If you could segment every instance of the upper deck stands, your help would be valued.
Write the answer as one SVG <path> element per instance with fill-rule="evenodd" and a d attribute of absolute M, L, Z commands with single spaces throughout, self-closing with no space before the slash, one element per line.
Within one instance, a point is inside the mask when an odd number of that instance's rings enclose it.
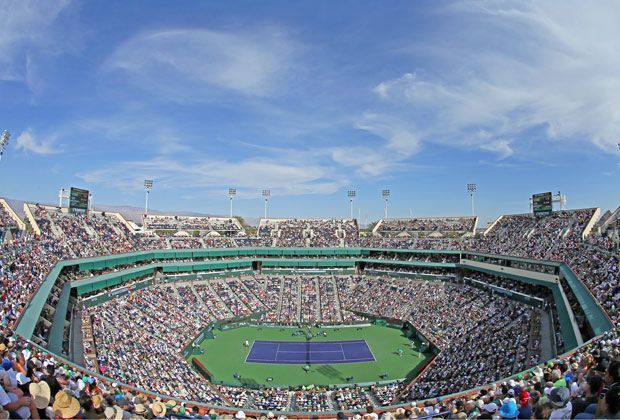
<path fill-rule="evenodd" d="M 359 229 L 356 220 L 346 219 L 261 219 L 258 232 L 259 236 L 274 238 L 276 246 L 296 246 L 327 247 L 350 246 L 356 245 L 359 237 Z"/>
<path fill-rule="evenodd" d="M 155 232 L 160 236 L 236 236 L 240 234 L 245 234 L 242 226 L 238 219 L 234 218 L 199 216 L 158 215 L 157 215 L 148 215 L 142 218 L 145 231 Z"/>
<path fill-rule="evenodd" d="M 385 237 L 393 237 L 397 236 L 408 237 L 458 237 L 474 235 L 478 220 L 475 216 L 465 216 L 461 217 L 437 217 L 417 218 L 395 219 L 382 219 L 374 228 L 373 233 Z"/>

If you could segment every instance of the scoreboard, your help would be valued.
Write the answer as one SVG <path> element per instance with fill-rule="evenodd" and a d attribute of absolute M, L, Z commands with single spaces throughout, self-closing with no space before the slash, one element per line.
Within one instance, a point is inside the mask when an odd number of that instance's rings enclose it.
<path fill-rule="evenodd" d="M 535 194 L 532 196 L 533 210 L 533 214 L 538 214 L 551 213 L 553 209 L 552 205 L 553 201 L 551 192 L 547 192 L 545 193 Z"/>
<path fill-rule="evenodd" d="M 74 213 L 87 213 L 89 205 L 89 191 L 87 190 L 72 187 L 70 188 L 69 205 L 69 212 Z"/>

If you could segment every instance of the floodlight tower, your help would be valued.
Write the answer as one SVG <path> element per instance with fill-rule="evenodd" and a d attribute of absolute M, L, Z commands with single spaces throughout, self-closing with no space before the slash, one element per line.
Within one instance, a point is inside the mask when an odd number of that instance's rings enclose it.
<path fill-rule="evenodd" d="M 392 192 L 388 189 L 384 189 L 383 191 L 382 189 L 382 196 L 385 201 L 384 218 L 385 219 L 389 218 L 388 217 L 388 201 L 390 197 L 391 193 Z"/>
<path fill-rule="evenodd" d="M 238 191 L 234 188 L 229 188 L 228 192 L 230 200 L 230 218 L 234 217 L 233 216 L 233 199 L 237 192 Z"/>
<path fill-rule="evenodd" d="M 0 136 L 0 161 L 1 159 L 5 149 L 8 144 L 10 139 L 10 135 L 9 131 L 5 130 L 4 130 Z"/>
<path fill-rule="evenodd" d="M 561 193 L 561 191 L 558 191 L 556 195 L 552 197 L 552 202 L 558 202 L 560 206 L 560 210 L 564 211 L 565 209 L 566 211 L 566 206 L 567 202 L 566 195 Z"/>
<path fill-rule="evenodd" d="M 267 212 L 268 200 L 270 196 L 270 191 L 271 190 L 266 189 L 262 190 L 262 195 L 264 199 L 264 217 L 266 220 L 267 216 Z"/>
<path fill-rule="evenodd" d="M 350 208 L 350 219 L 353 219 L 353 201 L 356 196 L 356 191 L 354 190 L 349 190 L 347 194 L 348 198 L 349 198 Z"/>
<path fill-rule="evenodd" d="M 477 184 L 473 183 L 468 183 L 467 186 L 467 191 L 469 192 L 471 200 L 472 216 L 475 216 L 474 196 L 477 190 Z"/>
<path fill-rule="evenodd" d="M 144 211 L 145 216 L 148 215 L 148 202 L 150 191 L 152 190 L 153 186 L 153 180 L 151 179 L 145 179 L 144 183 L 145 193 L 146 191 L 145 206 L 145 213 Z"/>

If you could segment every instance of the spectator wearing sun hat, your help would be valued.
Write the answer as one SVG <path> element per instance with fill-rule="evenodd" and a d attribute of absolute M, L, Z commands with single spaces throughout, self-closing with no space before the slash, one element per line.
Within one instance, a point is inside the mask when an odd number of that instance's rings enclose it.
<path fill-rule="evenodd" d="M 115 405 L 116 406 L 111 406 L 107 407 L 104 411 L 105 418 L 109 420 L 119 420 L 123 419 L 124 415 L 124 414 L 123 410 L 119 407 Z"/>
<path fill-rule="evenodd" d="M 34 402 L 35 407 L 39 411 L 39 415 L 42 416 L 45 414 L 45 410 L 49 405 L 51 398 L 51 394 L 49 386 L 46 382 L 42 381 L 40 382 L 31 382 L 29 385 L 29 391 L 30 395 Z"/>
<path fill-rule="evenodd" d="M 517 419 L 518 415 L 518 411 L 516 402 L 511 401 L 507 401 L 501 405 L 499 412 L 501 418 L 504 419 Z"/>
<path fill-rule="evenodd" d="M 65 391 L 60 391 L 55 395 L 53 407 L 54 414 L 56 418 L 67 419 L 71 419 L 77 416 L 80 411 L 81 407 L 79 401 L 69 393 Z"/>
<path fill-rule="evenodd" d="M 88 396 L 90 395 L 82 395 L 80 398 L 80 402 L 84 415 L 88 419 L 101 419 L 105 418 L 104 410 L 102 409 L 101 404 L 104 398 L 100 395 Z"/>
<path fill-rule="evenodd" d="M 159 401 L 155 401 L 151 406 L 151 411 L 154 417 L 157 418 L 161 418 L 165 417 L 167 410 L 167 409 L 166 405 Z"/>
<path fill-rule="evenodd" d="M 134 407 L 134 413 L 135 417 L 145 419 L 148 415 L 148 411 L 145 405 L 141 403 L 137 403 Z"/>

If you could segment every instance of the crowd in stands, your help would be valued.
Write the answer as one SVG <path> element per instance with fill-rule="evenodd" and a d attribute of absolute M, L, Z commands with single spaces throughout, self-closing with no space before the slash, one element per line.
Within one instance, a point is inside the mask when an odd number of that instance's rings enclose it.
<path fill-rule="evenodd" d="M 230 386 L 218 386 L 217 388 L 221 394 L 235 407 L 245 409 L 252 409 L 270 411 L 286 411 L 289 405 L 289 398 L 290 394 L 288 390 L 277 388 L 270 388 L 258 390 L 254 389 Z"/>
<path fill-rule="evenodd" d="M 407 238 L 403 239 L 393 238 L 367 237 L 361 239 L 361 246 L 380 248 L 402 248 L 447 250 L 452 249 L 468 250 L 494 254 L 565 262 L 590 290 L 614 321 L 618 319 L 618 311 L 620 296 L 620 255 L 617 250 L 591 245 L 592 239 L 582 238 L 585 227 L 594 215 L 595 209 L 582 209 L 569 211 L 559 211 L 547 216 L 521 215 L 503 216 L 484 238 L 461 239 L 445 238 L 434 239 L 428 238 Z M 537 265 L 538 269 L 549 266 Z"/>
<path fill-rule="evenodd" d="M 0 244 L 0 302 L 2 306 L 2 325 L 13 327 L 15 322 L 19 318 L 30 299 L 49 271 L 59 260 L 67 257 L 67 250 L 64 245 L 56 241 L 33 241 L 23 238 L 7 243 Z"/>
<path fill-rule="evenodd" d="M 269 247 L 273 246 L 274 239 L 269 236 L 261 236 L 259 237 L 238 237 L 234 239 L 236 244 L 240 247 Z"/>
<path fill-rule="evenodd" d="M 293 398 L 292 407 L 294 411 L 309 412 L 317 412 L 332 411 L 333 409 L 328 393 L 321 389 L 316 390 L 298 391 L 293 392 Z"/>
<path fill-rule="evenodd" d="M 287 409 L 289 401 L 289 393 L 287 390 L 278 388 L 271 388 L 256 392 L 254 396 L 253 405 L 256 409 L 274 411 L 283 411 Z"/>
<path fill-rule="evenodd" d="M 296 391 L 277 389 L 254 390 L 230 387 L 222 388 L 221 395 L 239 408 L 235 413 L 218 415 L 217 411 L 132 390 L 97 375 L 89 374 L 14 336 L 10 329 L 4 327 L 0 336 L 0 418 L 119 418 L 194 418 L 249 419 L 278 418 L 282 420 L 298 416 L 266 413 L 308 408 L 320 413 L 327 405 L 336 418 L 374 418 L 386 420 L 427 417 L 481 419 L 506 418 L 567 419 L 618 418 L 620 411 L 620 340 L 617 329 L 561 359 L 551 361 L 501 382 L 494 383 L 464 394 L 407 404 L 384 411 L 373 407 L 375 401 L 382 405 L 396 401 L 403 388 L 400 384 L 373 387 L 369 389 L 349 388 L 330 390 L 320 388 Z M 253 406 L 266 412 L 261 415 L 252 415 Z M 367 413 L 377 413 L 369 417 Z"/>
<path fill-rule="evenodd" d="M 286 324 L 296 323 L 299 322 L 301 308 L 299 299 L 301 283 L 297 279 L 290 277 L 285 277 L 283 282 L 282 297 L 279 304 L 278 317 L 279 322 Z"/>
<path fill-rule="evenodd" d="M 556 212 L 551 216 L 537 219 L 530 216 L 510 216 L 502 218 L 489 237 L 475 244 L 470 244 L 470 248 L 474 248 L 492 253 L 565 262 L 589 289 L 614 320 L 618 320 L 618 302 L 620 298 L 620 254 L 589 245 L 587 241 L 582 239 L 583 230 L 593 215 L 595 209 L 583 209 L 574 211 Z"/>
<path fill-rule="evenodd" d="M 192 288 L 198 296 L 201 302 L 209 302 L 208 308 L 215 319 L 224 319 L 233 317 L 233 313 L 229 307 L 225 303 L 223 297 L 217 295 L 217 294 L 210 284 L 200 282 L 197 284 L 192 285 Z"/>
<path fill-rule="evenodd" d="M 109 301 L 87 310 L 92 318 L 93 335 L 101 373 L 132 386 L 152 390 L 165 395 L 215 403 L 221 401 L 218 395 L 213 393 L 209 386 L 199 374 L 187 364 L 180 352 L 188 339 L 207 325 L 208 318 L 204 318 L 200 307 L 193 307 L 189 304 L 196 301 L 182 297 L 172 286 L 156 286 L 135 292 L 128 296 Z"/>
<path fill-rule="evenodd" d="M 401 252 L 379 251 L 370 251 L 368 257 L 371 259 L 376 259 L 394 261 L 407 261 L 411 262 L 413 261 L 429 263 L 460 263 L 460 254 L 439 254 L 435 253 L 417 254 L 413 254 L 409 255 Z"/>
<path fill-rule="evenodd" d="M 198 238 L 188 237 L 174 237 L 169 239 L 170 248 L 175 249 L 195 249 L 206 248 L 202 241 Z"/>
<path fill-rule="evenodd" d="M 231 218 L 196 216 L 178 216 L 148 215 L 143 218 L 143 222 L 147 230 L 154 231 L 163 236 L 173 236 L 181 231 L 190 234 L 197 233 L 201 236 L 205 236 L 212 232 L 217 232 L 222 235 L 227 236 L 234 236 L 244 231 L 239 223 Z"/>
<path fill-rule="evenodd" d="M 339 389 L 334 392 L 333 398 L 339 411 L 358 410 L 362 410 L 369 406 L 373 406 L 369 391 L 363 388 L 354 387 L 352 388 L 343 388 Z"/>
<path fill-rule="evenodd" d="M 147 249 L 155 249 L 167 246 L 160 241 L 151 244 L 132 234 L 126 226 L 113 216 L 92 212 L 88 215 L 66 213 L 57 208 L 34 205 L 29 205 L 30 209 L 41 231 L 42 239 L 54 239 L 62 242 L 71 258 L 82 258 L 108 254 L 123 253 Z"/>
<path fill-rule="evenodd" d="M 246 316 L 252 313 L 252 312 L 244 303 L 237 293 L 228 286 L 227 282 L 219 281 L 221 282 L 211 282 L 214 291 L 227 307 L 234 317 L 241 317 Z"/>
<path fill-rule="evenodd" d="M 229 285 L 221 286 L 239 299 L 226 301 L 226 293 L 207 284 L 183 287 L 165 286 L 166 291 L 151 295 L 149 289 L 130 296 L 139 296 L 139 303 L 126 301 L 117 308 L 101 306 L 92 312 L 94 344 L 100 357 L 99 371 L 120 381 L 173 396 L 211 402 L 221 402 L 221 395 L 190 369 L 182 358 L 163 358 L 178 351 L 187 332 L 211 318 L 196 319 L 187 316 L 188 307 L 204 304 L 204 311 L 219 319 L 231 316 L 234 310 L 251 313 L 259 302 L 272 309 L 272 317 L 279 322 L 282 312 L 273 313 L 274 308 L 296 296 L 296 303 L 284 311 L 287 322 L 297 322 L 301 317 L 300 303 L 305 296 L 314 300 L 315 315 L 333 319 L 333 312 L 323 310 L 322 298 L 336 300 L 329 282 L 315 281 L 315 289 L 292 279 L 243 280 L 268 285 L 253 296 L 243 294 Z M 422 286 L 423 282 L 403 286 L 394 280 L 392 300 L 382 294 L 373 299 L 361 298 L 355 308 L 346 306 L 340 307 L 340 318 L 346 323 L 351 310 L 366 310 L 370 308 L 389 317 L 408 316 L 393 302 L 408 302 L 413 298 L 426 304 L 410 308 L 409 316 L 441 349 L 460 349 L 467 359 L 450 359 L 442 353 L 406 394 L 404 399 L 434 396 L 493 381 L 502 375 L 520 371 L 535 359 L 529 344 L 520 338 L 531 334 L 536 311 L 496 296 L 490 301 L 473 289 L 466 292 L 477 299 L 462 301 L 464 285 L 443 284 L 443 290 Z M 566 262 L 590 290 L 617 324 L 618 318 L 619 254 L 602 240 L 583 239 L 581 234 L 593 213 L 592 208 L 568 212 L 558 212 L 548 217 L 508 216 L 499 221 L 488 237 L 480 239 L 428 239 L 368 238 L 368 244 L 426 249 L 461 249 Z M 38 206 L 32 210 L 42 233 L 36 239 L 29 234 L 0 246 L 0 270 L 2 323 L 6 336 L 49 270 L 61 259 L 166 247 L 170 243 L 157 237 L 135 237 L 109 217 L 69 215 Z M 520 399 L 515 405 L 543 413 L 554 408 L 550 403 L 576 406 L 582 396 L 598 399 L 598 395 L 587 387 L 593 377 L 608 378 L 602 368 L 609 367 L 618 356 L 618 338 L 614 336 L 584 348 L 565 362 L 541 369 L 540 375 L 520 379 L 473 397 L 472 401 L 455 399 L 436 402 L 424 409 L 449 411 L 484 418 L 488 409 L 512 406 L 511 401 L 493 399 L 497 396 L 508 397 L 527 388 L 530 396 L 525 405 Z M 93 395 L 105 395 L 97 405 L 136 414 L 146 406 L 142 403 L 118 404 L 113 395 L 125 392 L 109 384 L 80 389 L 80 382 L 92 386 L 91 378 L 82 376 L 67 377 L 65 368 L 53 361 L 37 369 L 35 361 L 30 376 L 32 383 L 48 376 L 58 391 L 63 388 L 72 393 L 64 395 L 53 394 L 41 413 L 56 408 L 55 398 L 73 407 L 73 398 L 78 397 L 79 410 L 95 410 Z M 252 407 L 278 411 L 288 407 L 290 394 L 284 390 L 254 391 Z M 336 406 L 362 410 L 381 394 L 382 401 L 394 394 L 388 389 L 371 393 L 374 397 L 365 402 L 361 391 L 333 393 L 332 400 L 340 403 Z M 359 280 L 333 278 L 340 304 L 356 301 Z M 555 389 L 571 373 L 569 396 L 557 396 Z M 35 416 L 31 401 L 20 406 L 0 404 L 12 412 L 27 408 L 30 416 Z M 175 319 L 170 331 L 153 327 L 156 319 Z M 431 322 L 425 308 L 439 310 L 443 318 L 440 323 Z M 21 398 L 18 390 L 3 383 L 2 388 L 10 398 Z M 458 335 L 453 318 L 457 315 L 468 334 Z M 150 411 L 161 408 L 161 401 L 144 400 Z M 130 332 L 120 327 L 124 322 L 141 326 Z M 600 410 L 610 410 L 617 406 L 598 402 Z M 5 347 L 19 345 L 13 340 L 3 339 Z M 313 404 L 313 398 L 304 397 L 299 404 Z M 57 295 L 50 295 L 48 305 L 52 306 Z M 162 372 L 162 377 L 152 378 L 153 372 Z M 119 353 L 114 346 L 128 346 Z M 609 395 L 617 402 L 618 392 Z M 45 341 L 45 331 L 41 331 L 40 340 Z M 88 388 L 89 395 L 81 395 Z"/>
<path fill-rule="evenodd" d="M 421 218 L 397 219 L 389 219 L 381 220 L 375 230 L 383 236 L 388 237 L 397 236 L 401 234 L 407 235 L 412 234 L 421 237 L 432 234 L 443 236 L 461 236 L 467 233 L 473 234 L 477 221 L 476 217 L 468 216 L 470 217 L 443 217 Z"/>
<path fill-rule="evenodd" d="M 560 322 L 558 312 L 553 297 L 552 291 L 548 288 L 541 285 L 530 284 L 502 277 L 490 275 L 483 275 L 473 272 L 467 272 L 465 278 L 481 282 L 485 285 L 497 286 L 503 289 L 508 293 L 512 293 L 516 292 L 542 300 L 543 309 L 550 312 L 552 323 L 556 332 L 554 336 L 555 342 L 554 354 L 563 354 L 565 350 L 561 333 L 559 329 Z M 530 364 L 536 364 L 535 360 Z"/>
<path fill-rule="evenodd" d="M 423 335 L 433 341 L 442 351 L 432 365 L 416 383 L 412 396 L 419 399 L 454 392 L 465 386 L 481 385 L 519 371 L 538 361 L 540 341 L 535 341 L 532 350 L 530 338 L 540 334 L 539 328 L 530 322 L 536 314 L 536 309 L 520 304 L 505 297 L 464 285 L 432 281 L 420 281 L 384 278 L 380 279 L 383 287 L 377 287 L 374 278 L 366 277 L 359 282 L 352 300 L 354 306 L 366 312 L 390 318 L 409 320 Z M 501 353 L 493 354 L 488 348 L 502 348 Z"/>
<path fill-rule="evenodd" d="M 6 232 L 10 229 L 14 229 L 18 228 L 17 223 L 0 202 L 0 243 L 2 242 L 5 236 Z"/>
<path fill-rule="evenodd" d="M 386 277 L 312 277 L 305 279 L 299 276 L 266 277 L 163 284 L 136 291 L 87 310 L 93 319 L 87 331 L 92 334 L 100 371 L 117 380 L 135 386 L 148 388 L 167 395 L 209 402 L 218 400 L 206 382 L 189 367 L 180 352 L 187 340 L 212 320 L 247 315 L 254 311 L 267 310 L 273 313 L 267 318 L 280 324 L 322 322 L 320 304 L 321 284 L 331 284 L 334 299 L 345 298 L 353 310 L 411 321 L 425 336 L 430 337 L 443 350 L 410 391 L 411 398 L 420 399 L 460 390 L 475 385 L 481 385 L 522 370 L 538 361 L 540 320 L 532 323 L 536 310 L 499 296 L 461 284 L 393 279 Z M 318 391 L 298 392 L 293 399 L 293 408 L 312 407 L 312 411 L 330 410 L 332 406 L 342 410 L 360 409 L 381 400 L 394 397 L 399 388 L 378 387 L 376 398 L 366 389 L 342 389 L 331 394 L 331 400 Z M 230 395 L 220 387 L 220 391 L 242 407 L 256 408 L 277 405 L 277 393 L 247 393 L 232 389 Z M 275 293 L 281 292 L 278 304 L 265 289 L 276 285 Z M 503 351 L 491 357 L 487 352 L 489 342 Z M 288 304 L 295 301 L 294 294 L 300 299 L 297 306 Z M 333 314 L 329 310 L 326 322 L 332 320 Z M 346 292 L 336 297 L 335 292 L 340 289 Z M 212 317 L 204 317 L 211 310 Z M 155 366 L 166 366 L 162 371 Z M 532 336 L 536 340 L 532 349 Z"/>
<path fill-rule="evenodd" d="M 362 318 L 347 311 L 342 307 L 342 302 L 348 302 L 351 288 L 355 287 L 355 279 L 350 281 L 331 277 L 285 275 L 281 281 L 277 277 L 267 282 L 270 287 L 275 287 L 280 295 L 279 299 L 272 301 L 274 308 L 278 308 L 276 318 L 279 323 L 286 324 L 302 324 L 353 322 L 362 320 Z M 273 321 L 274 316 L 266 315 Z M 273 292 L 265 292 L 274 297 Z"/>
<path fill-rule="evenodd" d="M 357 246 L 359 235 L 359 229 L 356 221 L 348 219 L 262 219 L 259 226 L 258 233 L 260 237 L 275 239 L 276 246 L 287 247 L 326 247 Z"/>
<path fill-rule="evenodd" d="M 365 410 L 369 406 L 389 406 L 399 395 L 403 388 L 403 383 L 393 383 L 382 386 L 377 385 L 367 388 L 353 386 L 337 389 L 333 389 L 311 385 L 307 387 L 303 386 L 298 389 L 286 390 L 276 388 L 259 390 L 244 388 L 219 386 L 217 390 L 237 407 L 245 409 L 280 410 L 287 410 L 305 412 L 315 412 Z"/>

